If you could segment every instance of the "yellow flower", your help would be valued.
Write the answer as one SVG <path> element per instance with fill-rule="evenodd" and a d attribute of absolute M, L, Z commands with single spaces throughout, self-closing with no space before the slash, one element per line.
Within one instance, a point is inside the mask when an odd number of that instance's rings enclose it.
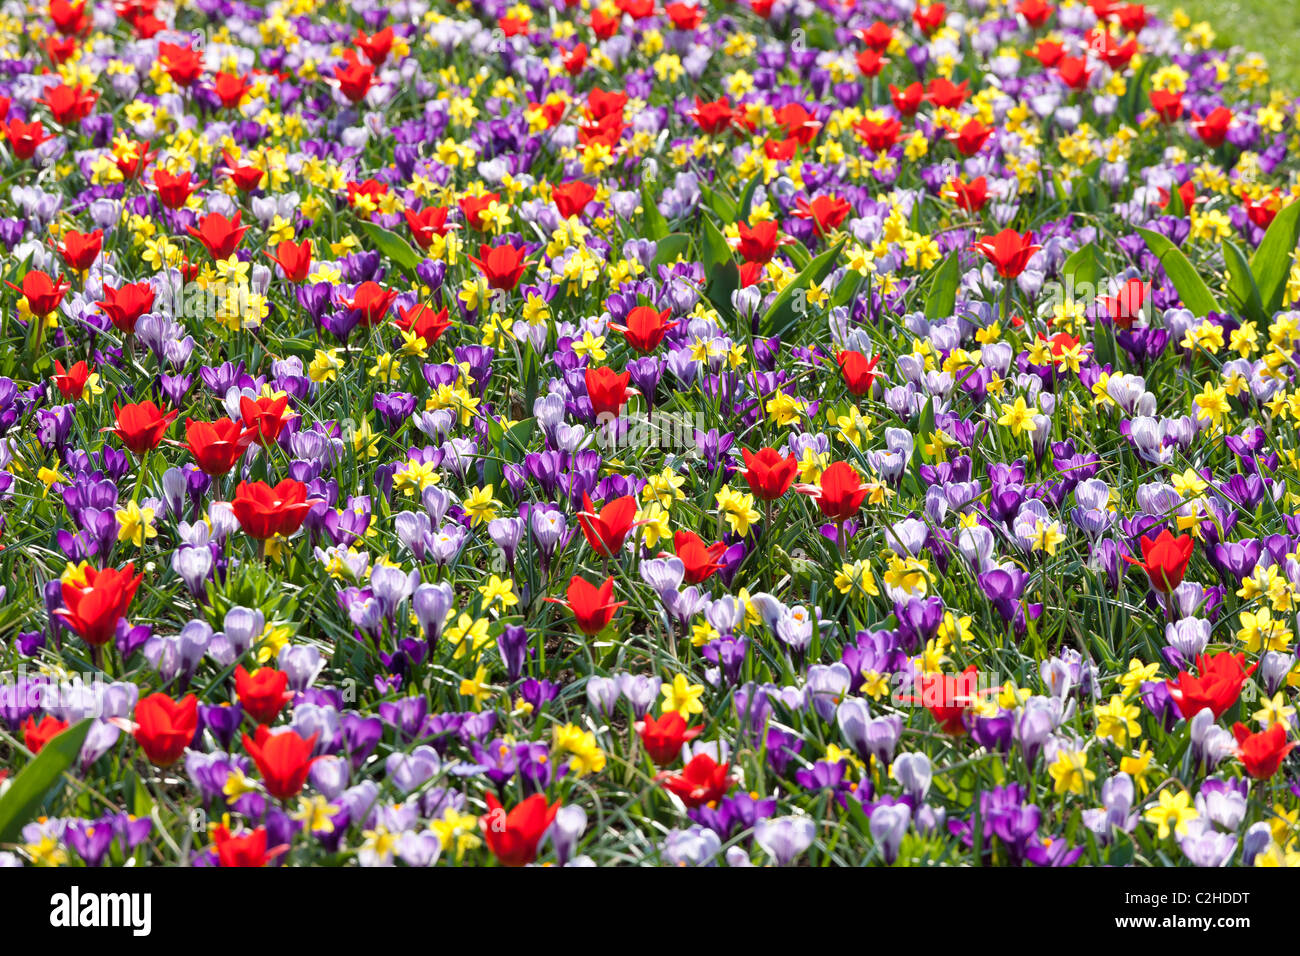
<path fill-rule="evenodd" d="M 1034 411 L 1027 406 L 1023 396 L 1018 396 L 1014 404 L 1000 403 L 1001 416 L 998 420 L 999 425 L 1009 428 L 1014 436 L 1018 436 L 1023 433 L 1030 433 L 1035 432 Z"/>
<path fill-rule="evenodd" d="M 1162 840 L 1168 838 L 1171 832 L 1181 835 L 1185 832 L 1188 822 L 1197 818 L 1199 814 L 1191 805 L 1191 796 L 1186 790 L 1172 795 L 1168 789 L 1160 792 L 1158 805 L 1150 808 L 1144 814 L 1144 820 L 1158 826 L 1158 838 Z"/>
<path fill-rule="evenodd" d="M 703 713 L 704 708 L 700 699 L 705 689 L 701 684 L 689 684 L 684 674 L 677 674 L 671 682 L 666 682 L 661 685 L 661 691 L 664 701 L 662 708 L 664 712 L 677 710 L 684 718 Z"/>
<path fill-rule="evenodd" d="M 472 697 L 474 709 L 478 710 L 484 700 L 491 696 L 493 691 L 487 681 L 487 674 L 484 667 L 478 666 L 472 678 L 465 678 L 460 681 L 458 690 L 460 695 Z"/>
<path fill-rule="evenodd" d="M 597 744 L 594 734 L 575 725 L 555 726 L 553 733 L 553 752 L 567 753 L 570 757 L 569 768 L 578 778 L 590 773 L 598 773 L 604 768 L 606 761 L 605 753 Z"/>
<path fill-rule="evenodd" d="M 519 599 L 513 589 L 513 580 L 503 579 L 492 573 L 487 584 L 478 587 L 478 591 L 483 597 L 484 605 L 489 606 L 498 600 L 504 608 L 513 607 L 519 603 Z"/>
<path fill-rule="evenodd" d="M 1032 551 L 1043 551 L 1049 556 L 1055 556 L 1058 546 L 1066 540 L 1066 536 L 1061 530 L 1060 523 L 1053 521 L 1045 522 L 1040 518 L 1036 523 L 1032 545 Z"/>
<path fill-rule="evenodd" d="M 118 540 L 130 542 L 136 546 L 142 548 L 146 540 L 156 537 L 157 532 L 154 526 L 154 508 L 140 508 L 135 501 L 130 501 L 126 508 L 117 510 L 116 517 L 119 525 Z"/>
<path fill-rule="evenodd" d="M 461 613 L 453 625 L 447 627 L 444 632 L 447 641 L 455 647 L 454 658 L 459 659 L 468 654 L 475 656 L 492 641 L 488 631 L 488 621 L 482 618 L 473 619 L 467 614 Z"/>
<path fill-rule="evenodd" d="M 493 497 L 494 488 L 491 483 L 482 488 L 473 488 L 462 504 L 463 510 L 471 516 L 471 527 L 476 527 L 487 524 L 496 518 L 503 503 Z"/>
<path fill-rule="evenodd" d="M 724 518 L 734 533 L 742 537 L 747 535 L 751 524 L 762 516 L 754 507 L 754 498 L 752 494 L 734 491 L 726 484 L 716 494 L 715 498 L 720 515 Z"/>
<path fill-rule="evenodd" d="M 876 596 L 880 593 L 868 563 L 863 561 L 856 561 L 852 563 L 843 563 L 834 580 L 834 584 L 841 594 L 847 594 L 857 590 L 867 595 Z"/>
<path fill-rule="evenodd" d="M 321 795 L 317 794 L 310 797 L 300 797 L 298 808 L 292 813 L 292 818 L 303 823 L 305 829 L 311 832 L 328 834 L 333 832 L 334 828 L 332 817 L 338 814 L 340 808 L 329 803 L 328 799 Z"/>
<path fill-rule="evenodd" d="M 1152 764 L 1153 754 L 1149 749 L 1146 741 L 1142 741 L 1137 752 L 1122 758 L 1120 762 L 1120 772 L 1130 774 L 1139 793 L 1144 795 L 1147 791 L 1149 784 L 1146 778 L 1153 770 Z"/>
<path fill-rule="evenodd" d="M 1141 711 L 1136 705 L 1127 703 L 1120 696 L 1112 696 L 1107 704 L 1094 706 L 1094 714 L 1097 721 L 1096 734 L 1097 738 L 1109 738 L 1121 747 L 1126 745 L 1130 734 L 1137 734 L 1141 730 L 1137 718 Z"/>
<path fill-rule="evenodd" d="M 1070 751 L 1063 748 L 1058 752 L 1056 760 L 1049 768 L 1049 773 L 1054 781 L 1054 791 L 1058 794 L 1070 793 L 1083 794 L 1087 784 L 1095 780 L 1097 774 L 1088 768 L 1086 754 L 1080 751 Z"/>

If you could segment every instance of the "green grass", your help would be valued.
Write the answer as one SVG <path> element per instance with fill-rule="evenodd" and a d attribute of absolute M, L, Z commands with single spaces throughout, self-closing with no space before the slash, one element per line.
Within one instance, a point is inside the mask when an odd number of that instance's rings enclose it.
<path fill-rule="evenodd" d="M 1194 22 L 1208 21 L 1217 35 L 1217 45 L 1224 47 L 1238 46 L 1263 55 L 1268 62 L 1273 81 L 1293 93 L 1300 91 L 1300 6 L 1288 0 L 1162 0 L 1152 6 L 1165 15 L 1181 7 Z"/>

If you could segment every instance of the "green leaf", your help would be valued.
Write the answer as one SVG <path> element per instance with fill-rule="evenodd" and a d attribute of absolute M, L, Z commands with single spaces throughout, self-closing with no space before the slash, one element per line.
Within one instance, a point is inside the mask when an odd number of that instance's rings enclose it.
<path fill-rule="evenodd" d="M 1097 286 L 1104 274 L 1096 245 L 1090 242 L 1082 246 L 1068 257 L 1061 269 L 1062 278 L 1072 280 L 1076 291 L 1082 284 L 1087 284 L 1097 293 L 1102 292 Z"/>
<path fill-rule="evenodd" d="M 1222 245 L 1227 272 L 1227 286 L 1230 304 L 1234 311 L 1254 321 L 1267 323 L 1263 308 L 1260 293 L 1245 255 L 1240 246 L 1230 240 L 1224 239 Z"/>
<path fill-rule="evenodd" d="M 957 251 L 952 251 L 936 272 L 925 301 L 924 314 L 927 319 L 934 320 L 950 316 L 955 312 L 957 292 L 960 284 L 961 276 Z"/>
<path fill-rule="evenodd" d="M 406 272 L 413 273 L 424 257 L 416 253 L 407 241 L 397 234 L 372 222 L 362 220 L 358 223 L 383 256 Z"/>
<path fill-rule="evenodd" d="M 703 264 L 707 273 L 711 274 L 713 270 L 725 262 L 735 262 L 731 248 L 724 236 L 710 218 L 702 216 L 703 226 Z"/>
<path fill-rule="evenodd" d="M 715 189 L 707 189 L 704 194 L 710 208 L 721 218 L 724 223 L 735 223 L 737 215 L 737 204 L 732 198 L 722 191 Z"/>
<path fill-rule="evenodd" d="M 740 196 L 738 219 L 748 220 L 752 209 L 753 201 L 757 188 L 762 184 L 763 174 L 760 170 L 749 182 Z"/>
<path fill-rule="evenodd" d="M 645 238 L 657 241 L 668 235 L 670 230 L 667 220 L 659 210 L 656 203 L 647 186 L 642 187 L 643 231 Z"/>
<path fill-rule="evenodd" d="M 778 295 L 760 322 L 760 328 L 765 336 L 784 334 L 802 318 L 796 311 L 795 304 L 796 294 L 822 282 L 832 270 L 846 239 L 842 239 L 813 259 Z"/>
<path fill-rule="evenodd" d="M 704 293 L 705 297 L 726 321 L 732 322 L 737 318 L 731 299 L 731 295 L 740 285 L 739 269 L 734 261 L 728 260 L 707 272 L 707 279 Z"/>
<path fill-rule="evenodd" d="M 1293 201 L 1278 212 L 1250 261 L 1250 269 L 1259 292 L 1264 313 L 1270 317 L 1281 309 L 1291 266 L 1300 237 L 1300 201 Z"/>
<path fill-rule="evenodd" d="M 48 793 L 77 758 L 85 738 L 93 722 L 93 718 L 87 718 L 62 732 L 49 741 L 33 759 L 18 774 L 0 801 L 0 843 L 12 843 L 19 839 L 22 827 L 37 815 Z"/>
<path fill-rule="evenodd" d="M 690 242 L 690 236 L 683 233 L 673 233 L 664 236 L 657 241 L 656 253 L 653 262 L 656 265 L 671 264 L 681 255 L 685 254 Z"/>
<path fill-rule="evenodd" d="M 1177 247 L 1166 237 L 1149 229 L 1137 228 L 1149 249 L 1158 259 L 1178 292 L 1185 307 L 1198 317 L 1204 317 L 1210 313 L 1223 311 L 1221 307 L 1211 291 L 1194 267 Z"/>

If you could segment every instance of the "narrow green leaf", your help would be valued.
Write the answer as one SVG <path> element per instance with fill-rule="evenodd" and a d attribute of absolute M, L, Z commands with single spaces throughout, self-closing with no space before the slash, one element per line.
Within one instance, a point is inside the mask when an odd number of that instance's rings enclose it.
<path fill-rule="evenodd" d="M 1288 279 L 1297 246 L 1300 241 L 1300 201 L 1293 201 L 1278 212 L 1250 261 L 1250 269 L 1259 292 L 1264 313 L 1270 317 L 1281 309 Z"/>
<path fill-rule="evenodd" d="M 821 282 L 833 269 L 837 258 L 846 240 L 841 239 L 810 262 L 778 295 L 760 322 L 762 333 L 768 336 L 785 333 L 798 322 L 800 317 L 795 308 L 796 295 Z"/>
<path fill-rule="evenodd" d="M 681 255 L 685 254 L 690 242 L 691 237 L 683 233 L 673 233 L 664 236 L 657 241 L 656 253 L 653 261 L 655 265 L 671 264 Z"/>
<path fill-rule="evenodd" d="M 47 795 L 78 756 L 93 719 L 87 718 L 63 731 L 47 743 L 36 756 L 18 774 L 0 801 L 0 843 L 12 843 L 18 839 L 23 826 L 37 816 Z"/>
<path fill-rule="evenodd" d="M 406 240 L 397 234 L 374 223 L 362 220 L 358 223 L 375 245 L 380 253 L 407 272 L 412 273 L 422 260 Z"/>
<path fill-rule="evenodd" d="M 924 314 L 927 319 L 934 320 L 953 315 L 956 305 L 956 297 L 961 277 L 958 251 L 953 251 L 945 259 L 936 272 L 924 304 Z"/>
<path fill-rule="evenodd" d="M 1222 245 L 1227 272 L 1227 286 L 1230 305 L 1235 312 L 1253 321 L 1266 323 L 1261 297 L 1247 259 L 1240 246 L 1230 240 L 1224 239 Z"/>
<path fill-rule="evenodd" d="M 647 186 L 643 186 L 642 193 L 642 227 L 645 238 L 657 241 L 668 235 L 670 231 L 669 224 L 658 208 L 653 195 Z"/>
<path fill-rule="evenodd" d="M 1185 307 L 1198 317 L 1203 317 L 1212 312 L 1221 312 L 1222 308 L 1209 288 L 1191 263 L 1171 241 L 1161 234 L 1148 229 L 1138 228 L 1137 232 L 1141 235 L 1151 252 L 1157 257 L 1179 294 Z"/>

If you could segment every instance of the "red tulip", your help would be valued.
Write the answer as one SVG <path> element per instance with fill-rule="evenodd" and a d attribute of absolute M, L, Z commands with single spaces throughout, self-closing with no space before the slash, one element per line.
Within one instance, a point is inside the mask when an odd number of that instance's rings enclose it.
<path fill-rule="evenodd" d="M 598 588 L 577 575 L 573 575 L 568 585 L 565 599 L 547 598 L 548 602 L 564 605 L 574 614 L 575 622 L 581 632 L 589 636 L 600 633 L 611 622 L 616 611 L 628 602 L 613 602 L 613 577 L 608 577 Z"/>
<path fill-rule="evenodd" d="M 218 863 L 219 867 L 263 867 L 274 855 L 267 852 L 267 831 L 264 826 L 233 836 L 224 824 L 219 824 L 213 828 L 212 836 L 213 844 L 217 851 Z"/>
<path fill-rule="evenodd" d="M 1147 574 L 1152 587 L 1161 592 L 1173 591 L 1181 583 L 1194 549 L 1194 539 L 1189 535 L 1174 536 L 1165 528 L 1155 540 L 1146 535 L 1141 538 L 1140 545 L 1143 557 L 1140 561 L 1128 555 L 1123 555 L 1124 560 L 1143 569 Z"/>
<path fill-rule="evenodd" d="M 535 861 L 539 843 L 561 807 L 560 801 L 549 805 L 544 794 L 535 793 L 506 812 L 494 793 L 488 792 L 485 797 L 489 812 L 480 818 L 480 823 L 485 841 L 493 854 L 502 865 L 512 867 L 524 866 Z"/>
<path fill-rule="evenodd" d="M 427 206 L 417 211 L 404 210 L 403 213 L 415 241 L 423 249 L 429 249 L 435 236 L 442 237 L 452 228 L 446 221 L 450 210 L 446 207 Z"/>
<path fill-rule="evenodd" d="M 603 416 L 617 417 L 623 405 L 627 400 L 627 386 L 630 379 L 630 372 L 615 373 L 610 367 L 604 366 L 593 369 L 589 367 L 585 370 L 584 377 L 588 395 L 594 414 L 599 421 Z"/>
<path fill-rule="evenodd" d="M 386 60 L 391 51 L 395 36 L 392 27 L 387 27 L 369 36 L 359 30 L 353 39 L 353 43 L 366 57 L 374 66 L 381 66 Z"/>
<path fill-rule="evenodd" d="M 1024 0 L 1017 6 L 1016 11 L 1031 27 L 1036 29 L 1042 27 L 1054 12 L 1054 8 L 1049 5 L 1042 0 Z"/>
<path fill-rule="evenodd" d="M 1065 55 L 1065 48 L 1061 43 L 1046 39 L 1040 39 L 1034 48 L 1026 53 L 1028 57 L 1038 60 L 1045 69 L 1050 69 L 1058 64 Z"/>
<path fill-rule="evenodd" d="M 40 145 L 51 138 L 51 134 L 45 131 L 43 125 L 39 120 L 28 123 L 15 119 L 10 119 L 1 127 L 16 158 L 20 160 L 30 160 Z"/>
<path fill-rule="evenodd" d="M 231 507 L 244 533 L 260 541 L 277 536 L 288 537 L 299 530 L 307 514 L 318 501 L 307 499 L 307 489 L 305 484 L 290 478 L 282 481 L 273 487 L 264 482 L 239 482 Z"/>
<path fill-rule="evenodd" d="M 427 346 L 432 346 L 451 326 L 448 309 L 445 307 L 436 311 L 426 305 L 421 304 L 410 308 L 399 308 L 399 318 L 393 322 L 401 330 L 411 332 L 424 341 Z"/>
<path fill-rule="evenodd" d="M 372 280 L 367 280 L 358 286 L 351 298 L 340 296 L 339 300 L 341 305 L 360 314 L 360 325 L 369 328 L 383 321 L 396 298 L 398 294 L 397 290 L 385 289 Z"/>
<path fill-rule="evenodd" d="M 1225 142 L 1227 134 L 1234 122 L 1233 113 L 1227 107 L 1221 106 L 1211 111 L 1206 117 L 1202 118 L 1194 112 L 1191 127 L 1207 146 L 1211 148 L 1217 148 Z"/>
<path fill-rule="evenodd" d="M 735 123 L 736 114 L 726 97 L 722 97 L 717 100 L 707 102 L 696 95 L 695 100 L 695 109 L 688 114 L 695 122 L 702 132 L 709 134 L 723 133 Z"/>
<path fill-rule="evenodd" d="M 467 196 L 458 201 L 458 205 L 468 224 L 472 229 L 483 231 L 482 212 L 492 203 L 501 200 L 498 193 L 486 193 L 480 196 Z"/>
<path fill-rule="evenodd" d="M 612 556 L 621 550 L 627 535 L 633 526 L 637 507 L 635 498 L 628 494 L 606 503 L 598 514 L 588 494 L 583 492 L 583 511 L 578 514 L 579 523 L 588 542 L 597 553 L 606 556 Z"/>
<path fill-rule="evenodd" d="M 952 198 L 957 208 L 970 213 L 979 213 L 987 202 L 988 194 L 987 178 L 980 176 L 968 183 L 956 178 L 949 181 L 944 190 L 944 195 Z"/>
<path fill-rule="evenodd" d="M 871 78 L 877 77 L 889 60 L 874 50 L 869 49 L 861 51 L 856 55 L 855 60 L 860 72 L 865 76 Z"/>
<path fill-rule="evenodd" d="M 250 85 L 246 77 L 219 71 L 213 79 L 213 90 L 221 102 L 224 109 L 236 109 L 250 89 Z"/>
<path fill-rule="evenodd" d="M 187 232 L 202 243 L 214 260 L 225 260 L 231 257 L 239 245 L 248 227 L 241 225 L 241 212 L 236 211 L 233 218 L 229 219 L 220 213 L 213 212 L 204 216 L 197 229 L 193 226 L 187 227 Z"/>
<path fill-rule="evenodd" d="M 186 418 L 186 442 L 189 450 L 199 468 L 210 476 L 226 475 L 253 442 L 258 433 L 256 428 L 247 429 L 241 424 L 224 417 L 212 422 L 204 422 Z"/>
<path fill-rule="evenodd" d="M 718 764 L 709 754 L 699 753 L 679 772 L 661 772 L 656 778 L 664 788 L 677 796 L 689 808 L 715 804 L 723 798 L 736 780 L 728 775 L 729 763 Z"/>
<path fill-rule="evenodd" d="M 947 13 L 946 5 L 942 3 L 933 3 L 923 7 L 919 3 L 912 13 L 914 23 L 928 37 L 935 32 L 944 24 Z"/>
<path fill-rule="evenodd" d="M 1286 724 L 1279 722 L 1263 732 L 1252 733 L 1246 725 L 1238 722 L 1233 725 L 1233 732 L 1237 742 L 1236 754 L 1242 762 L 1248 774 L 1255 779 L 1269 779 L 1277 773 L 1282 761 L 1298 744 L 1287 741 Z"/>
<path fill-rule="evenodd" d="M 703 726 L 689 727 L 684 717 L 677 711 L 669 711 L 657 720 L 648 714 L 634 725 L 648 754 L 656 765 L 664 766 L 673 762 L 679 757 L 683 745 L 698 736 L 704 730 Z"/>
<path fill-rule="evenodd" d="M 71 230 L 64 234 L 62 243 L 56 248 L 68 268 L 81 272 L 88 270 L 98 257 L 102 249 L 103 231 L 98 229 L 86 234 Z"/>
<path fill-rule="evenodd" d="M 800 198 L 796 200 L 795 217 L 813 221 L 817 232 L 822 235 L 826 235 L 838 228 L 847 217 L 852 208 L 845 199 L 835 196 L 821 195 L 810 201 Z"/>
<path fill-rule="evenodd" d="M 780 245 L 779 236 L 779 223 L 773 220 L 757 222 L 751 226 L 743 221 L 737 224 L 739 238 L 736 242 L 736 250 L 746 262 L 766 263 L 772 259 Z"/>
<path fill-rule="evenodd" d="M 837 356 L 837 362 L 847 388 L 855 396 L 864 396 L 869 394 L 877 377 L 875 369 L 880 356 L 873 356 L 869 359 L 857 350 L 843 350 Z"/>
<path fill-rule="evenodd" d="M 969 95 L 969 82 L 964 80 L 959 84 L 955 84 L 944 78 L 940 77 L 931 80 L 925 94 L 925 99 L 938 108 L 954 110 L 962 106 L 966 101 Z"/>
<path fill-rule="evenodd" d="M 981 253 L 992 262 L 998 275 L 1004 278 L 1017 278 L 1025 269 L 1030 259 L 1041 247 L 1033 242 L 1033 232 L 1027 232 L 1022 235 L 1011 229 L 1006 229 L 993 236 L 986 236 L 973 243 L 973 248 Z"/>
<path fill-rule="evenodd" d="M 1088 67 L 1088 61 L 1086 57 L 1074 57 L 1066 56 L 1059 62 L 1057 69 L 1057 73 L 1062 82 L 1070 89 L 1074 91 L 1081 91 L 1087 88 L 1093 73 Z"/>
<path fill-rule="evenodd" d="M 580 217 L 594 197 L 596 190 L 588 184 L 580 181 L 576 181 L 553 186 L 551 198 L 562 218 Z"/>
<path fill-rule="evenodd" d="M 924 706 L 946 734 L 953 736 L 965 735 L 965 714 L 976 702 L 978 671 L 976 665 L 971 665 L 960 674 L 926 673 L 918 678 L 915 694 L 900 698 L 907 702 Z"/>
<path fill-rule="evenodd" d="M 754 454 L 745 448 L 741 449 L 747 483 L 757 498 L 764 501 L 770 501 L 780 498 L 788 491 L 798 471 L 798 463 L 793 454 L 783 457 L 774 448 L 764 447 Z"/>
<path fill-rule="evenodd" d="M 344 63 L 334 67 L 333 74 L 335 84 L 346 99 L 355 104 L 364 99 L 373 84 L 374 76 L 374 66 L 361 63 L 352 49 L 344 52 Z"/>
<path fill-rule="evenodd" d="M 840 461 L 831 463 L 822 473 L 819 485 L 799 485 L 796 490 L 814 497 L 820 510 L 831 521 L 842 524 L 857 514 L 869 490 L 862 482 L 859 473 L 848 463 Z"/>
<path fill-rule="evenodd" d="M 54 360 L 56 374 L 51 378 L 64 399 L 77 400 L 81 399 L 85 391 L 89 378 L 93 371 L 84 360 L 76 363 L 69 369 L 65 369 L 60 361 Z"/>
<path fill-rule="evenodd" d="M 178 761 L 198 730 L 198 702 L 195 694 L 188 694 L 177 702 L 165 693 L 157 692 L 137 702 L 134 714 L 136 726 L 134 737 L 151 762 L 160 767 L 168 767 Z"/>
<path fill-rule="evenodd" d="M 174 410 L 164 413 L 149 399 L 138 403 L 119 407 L 114 403 L 116 422 L 113 432 L 129 450 L 140 456 L 157 447 L 170 424 L 178 416 L 178 411 Z"/>
<path fill-rule="evenodd" d="M 1258 665 L 1253 663 L 1248 669 L 1244 667 L 1245 655 L 1221 652 L 1212 656 L 1201 654 L 1194 663 L 1201 676 L 1195 677 L 1185 670 L 1180 670 L 1177 680 L 1165 680 L 1171 696 L 1184 719 L 1190 719 L 1208 706 L 1216 720 L 1236 702 L 1246 679 L 1252 674 Z"/>
<path fill-rule="evenodd" d="M 704 20 L 704 11 L 698 6 L 677 2 L 665 4 L 664 10 L 674 29 L 685 31 L 694 31 Z"/>
<path fill-rule="evenodd" d="M 877 154 L 888 151 L 899 141 L 902 131 L 901 123 L 897 119 L 890 117 L 880 121 L 864 118 L 853 126 L 855 133 L 860 137 L 871 152 Z"/>
<path fill-rule="evenodd" d="M 134 563 L 128 563 L 119 570 L 110 567 L 99 570 L 92 568 L 83 569 L 81 584 L 75 579 L 65 580 L 61 586 L 61 595 L 65 607 L 53 610 L 55 616 L 93 648 L 100 648 L 115 637 L 118 622 L 125 617 L 144 574 L 136 575 Z"/>
<path fill-rule="evenodd" d="M 243 710 L 259 724 L 269 724 L 274 721 L 283 707 L 294 696 L 287 691 L 288 673 L 271 668 L 259 668 L 250 674 L 242 665 L 235 669 L 236 693 Z"/>
<path fill-rule="evenodd" d="M 104 299 L 96 303 L 102 313 L 107 316 L 115 327 L 124 334 L 132 334 L 140 317 L 149 312 L 155 303 L 156 294 L 151 284 L 145 281 L 124 285 L 119 290 L 104 282 L 103 287 Z"/>
<path fill-rule="evenodd" d="M 1102 296 L 1102 302 L 1115 325 L 1123 329 L 1129 329 L 1137 319 L 1141 318 L 1144 305 L 1148 292 L 1149 284 L 1140 278 L 1132 277 L 1120 288 L 1115 296 Z"/>
<path fill-rule="evenodd" d="M 947 138 L 952 141 L 960 153 L 966 157 L 971 157 L 980 151 L 995 131 L 992 127 L 986 126 L 976 118 L 972 118 L 962 125 L 960 129 L 949 133 Z"/>
<path fill-rule="evenodd" d="M 203 70 L 203 57 L 189 46 L 181 46 L 165 42 L 158 45 L 158 60 L 172 80 L 182 87 L 188 87 L 201 77 Z"/>
<path fill-rule="evenodd" d="M 255 399 L 244 396 L 240 396 L 240 414 L 244 425 L 257 431 L 255 442 L 264 447 L 268 447 L 276 440 L 288 416 L 286 413 L 288 398 L 286 394 L 275 398 L 263 395 Z"/>
<path fill-rule="evenodd" d="M 1161 90 L 1154 90 L 1150 92 L 1149 97 L 1152 108 L 1162 123 L 1169 124 L 1175 122 L 1182 117 L 1184 108 L 1181 92 L 1173 92 Z"/>
<path fill-rule="evenodd" d="M 55 122 L 65 127 L 78 123 L 89 115 L 98 100 L 98 93 L 78 86 L 74 87 L 63 83 L 48 88 L 38 102 L 48 107 Z"/>
<path fill-rule="evenodd" d="M 309 239 L 305 239 L 297 245 L 292 240 L 284 240 L 277 244 L 274 254 L 267 252 L 267 257 L 281 267 L 287 280 L 294 283 L 300 283 L 306 280 L 310 272 L 312 263 L 312 247 Z"/>
<path fill-rule="evenodd" d="M 256 764 L 268 793 L 276 799 L 287 800 L 295 796 L 301 791 L 314 760 L 311 755 L 318 735 L 314 733 L 306 740 L 293 730 L 287 730 L 272 734 L 266 725 L 262 724 L 257 728 L 253 739 L 246 734 L 242 735 L 244 747 Z"/>
<path fill-rule="evenodd" d="M 173 175 L 160 167 L 155 169 L 153 176 L 153 189 L 157 194 L 161 205 L 166 208 L 175 210 L 184 207 L 189 197 L 207 181 L 192 181 L 192 173 L 188 171 Z"/>
<path fill-rule="evenodd" d="M 469 255 L 468 259 L 478 267 L 486 279 L 490 288 L 510 291 L 517 286 L 530 262 L 525 259 L 526 250 L 509 244 L 493 247 L 481 244 L 478 258 Z"/>
<path fill-rule="evenodd" d="M 50 0 L 48 7 L 49 16 L 55 25 L 55 29 L 61 34 L 69 37 L 82 35 L 90 29 L 91 23 L 86 10 L 87 4 L 86 0 L 78 0 L 74 3 L 69 0 Z"/>
<path fill-rule="evenodd" d="M 891 84 L 889 88 L 892 103 L 901 115 L 910 117 L 915 115 L 919 109 L 924 99 L 924 89 L 921 83 L 913 82 L 903 90 L 899 90 L 895 85 Z"/>
<path fill-rule="evenodd" d="M 721 559 L 728 547 L 723 542 L 705 544 L 697 533 L 680 529 L 674 536 L 674 549 L 678 558 L 683 562 L 685 573 L 684 577 L 687 584 L 698 584 L 706 580 L 721 568 Z"/>
<path fill-rule="evenodd" d="M 32 314 L 42 319 L 57 310 L 70 284 L 64 281 L 61 275 L 56 281 L 43 271 L 31 270 L 24 275 L 21 287 L 6 280 L 6 285 L 18 292 L 27 300 L 28 308 Z"/>
<path fill-rule="evenodd" d="M 642 354 L 653 352 L 662 342 L 666 332 L 676 326 L 677 322 L 667 320 L 671 310 L 657 311 L 651 306 L 637 306 L 630 310 L 622 325 L 611 323 L 611 328 L 622 333 L 630 346 Z"/>
<path fill-rule="evenodd" d="M 68 727 L 68 723 L 58 719 L 51 715 L 45 715 L 38 725 L 33 716 L 29 714 L 22 728 L 24 745 L 33 755 L 38 754 L 48 742 L 61 733 Z"/>

